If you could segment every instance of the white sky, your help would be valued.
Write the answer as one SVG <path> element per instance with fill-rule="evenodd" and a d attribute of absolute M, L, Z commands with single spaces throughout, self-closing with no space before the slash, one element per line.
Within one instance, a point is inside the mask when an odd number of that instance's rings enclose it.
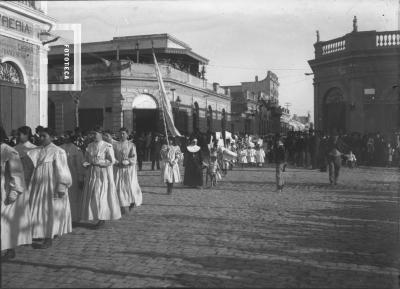
<path fill-rule="evenodd" d="M 61 23 L 82 23 L 82 42 L 109 40 L 116 36 L 121 36 L 145 34 L 168 33 L 189 44 L 195 52 L 211 60 L 206 77 L 211 82 L 218 82 L 222 85 L 234 85 L 244 81 L 253 81 L 256 74 L 261 79 L 265 78 L 268 70 L 275 72 L 279 77 L 280 85 L 280 102 L 283 106 L 287 102 L 291 103 L 290 111 L 302 115 L 313 110 L 313 94 L 312 77 L 303 74 L 310 71 L 307 61 L 314 57 L 315 30 L 319 29 L 322 42 L 351 32 L 353 15 L 357 15 L 359 31 L 368 30 L 386 31 L 400 29 L 398 20 L 400 0 L 231 0 L 178 0 L 148 1 L 48 1 L 48 13 Z"/>

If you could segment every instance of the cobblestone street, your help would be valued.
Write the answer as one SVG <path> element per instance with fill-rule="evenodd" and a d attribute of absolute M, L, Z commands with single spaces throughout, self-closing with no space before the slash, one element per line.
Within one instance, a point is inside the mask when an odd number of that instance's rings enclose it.
<path fill-rule="evenodd" d="M 213 189 L 189 189 L 177 186 L 171 196 L 165 194 L 165 187 L 160 183 L 158 172 L 148 171 L 148 164 L 138 177 L 144 193 L 144 204 L 123 220 L 107 223 L 104 229 L 92 230 L 82 227 L 74 228 L 73 232 L 55 240 L 52 248 L 45 250 L 35 250 L 30 246 L 18 247 L 16 259 L 2 263 L 2 287 L 260 287 L 399 288 L 400 248 L 399 218 L 400 214 L 399 171 L 395 169 L 369 168 L 343 169 L 339 184 L 335 187 L 329 186 L 327 174 L 317 171 L 289 168 L 287 174 L 287 186 L 282 194 L 275 193 L 274 168 L 236 168 Z"/>

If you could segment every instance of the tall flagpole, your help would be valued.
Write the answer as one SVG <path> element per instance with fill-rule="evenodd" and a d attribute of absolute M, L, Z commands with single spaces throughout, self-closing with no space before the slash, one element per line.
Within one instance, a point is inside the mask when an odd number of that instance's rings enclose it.
<path fill-rule="evenodd" d="M 163 117 L 163 121 L 165 132 L 166 139 L 167 141 L 167 145 L 169 146 L 168 134 L 165 118 L 164 106 L 161 99 L 162 99 L 161 96 L 160 88 L 159 86 L 159 90 L 160 98 L 159 96 L 161 107 Z M 156 59 L 155 53 L 153 47 L 153 45 L 152 47 L 152 51 L 155 61 Z M 154 63 L 154 65 L 159 65 L 156 63 Z"/>

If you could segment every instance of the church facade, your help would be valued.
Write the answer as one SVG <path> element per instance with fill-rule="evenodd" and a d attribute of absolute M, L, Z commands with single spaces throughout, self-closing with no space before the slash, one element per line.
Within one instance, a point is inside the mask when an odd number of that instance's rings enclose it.
<path fill-rule="evenodd" d="M 358 31 L 356 17 L 353 23 L 353 31 L 341 37 L 326 41 L 320 41 L 317 31 L 317 41 L 314 45 L 315 49 L 315 58 L 308 62 L 314 73 L 314 116 L 315 128 L 330 133 L 378 133 L 389 135 L 400 130 L 400 90 L 399 86 L 400 72 L 400 31 Z"/>

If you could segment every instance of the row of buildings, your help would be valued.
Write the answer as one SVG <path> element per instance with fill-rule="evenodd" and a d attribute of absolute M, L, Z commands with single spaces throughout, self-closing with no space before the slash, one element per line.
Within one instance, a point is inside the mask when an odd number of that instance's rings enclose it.
<path fill-rule="evenodd" d="M 101 125 L 107 129 L 115 130 L 123 126 L 138 133 L 150 131 L 163 131 L 162 112 L 159 108 L 159 93 L 152 52 L 156 54 L 166 89 L 172 105 L 175 123 L 179 131 L 185 134 L 196 132 L 228 131 L 238 133 L 265 135 L 279 131 L 282 113 L 279 106 L 278 77 L 269 70 L 265 78 L 259 81 L 257 75 L 254 82 L 244 82 L 236 86 L 221 86 L 217 82 L 209 83 L 206 77 L 206 66 L 209 60 L 193 51 L 189 45 L 168 34 L 154 34 L 137 36 L 115 37 L 109 41 L 83 43 L 81 49 L 82 64 L 81 75 L 83 82 L 81 93 L 74 93 L 61 91 L 49 93 L 49 125 L 60 131 L 71 129 L 77 126 L 86 131 L 96 125 Z M 57 83 L 63 76 L 64 45 L 52 46 L 49 52 L 49 83 Z"/>
<path fill-rule="evenodd" d="M 81 47 L 81 62 L 80 73 L 82 84 L 81 91 L 48 91 L 49 84 L 62 83 L 65 70 L 65 45 L 47 46 L 48 40 L 56 24 L 55 20 L 47 14 L 47 1 L 1 1 L 0 6 L 0 102 L 1 122 L 7 131 L 26 124 L 32 127 L 39 125 L 54 127 L 58 132 L 74 129 L 77 125 L 86 131 L 96 125 L 113 130 L 123 126 L 137 132 L 162 131 L 162 112 L 159 108 L 159 93 L 151 51 L 156 53 L 172 106 L 176 125 L 181 132 L 187 134 L 198 131 L 226 131 L 263 135 L 291 129 L 304 129 L 304 120 L 291 117 L 289 111 L 279 105 L 279 81 L 277 76 L 269 70 L 265 78 L 230 86 L 220 86 L 217 82 L 210 83 L 206 77 L 206 68 L 209 60 L 193 51 L 187 44 L 167 34 L 115 37 L 109 41 L 83 43 Z M 316 129 L 327 132 L 349 133 L 353 132 L 391 134 L 400 130 L 400 31 L 358 31 L 355 18 L 352 32 L 336 39 L 321 41 L 318 34 L 315 49 L 315 58 L 309 61 L 314 75 L 314 121 Z M 71 68 L 71 80 L 75 77 Z M 71 52 L 71 62 L 74 56 Z"/>

